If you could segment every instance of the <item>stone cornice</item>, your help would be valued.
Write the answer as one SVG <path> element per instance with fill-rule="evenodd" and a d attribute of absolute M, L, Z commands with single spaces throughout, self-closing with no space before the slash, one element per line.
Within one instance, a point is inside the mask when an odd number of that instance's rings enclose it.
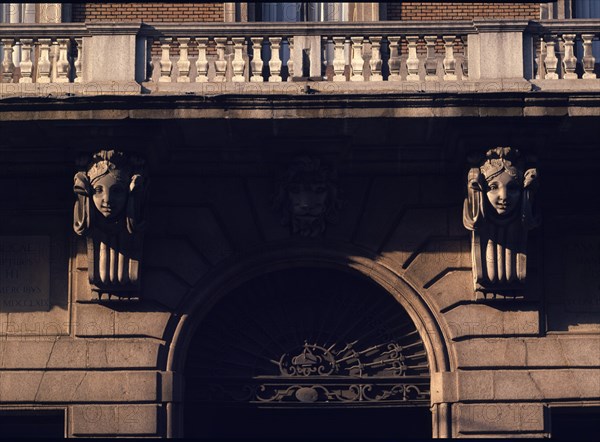
<path fill-rule="evenodd" d="M 140 30 L 142 26 L 142 22 L 120 23 L 87 23 L 86 26 L 87 29 L 91 35 L 136 35 Z"/>
<path fill-rule="evenodd" d="M 522 32 L 526 29 L 530 22 L 526 20 L 474 20 L 473 23 L 474 27 L 480 32 Z"/>
<path fill-rule="evenodd" d="M 369 95 L 365 94 L 300 95 L 296 96 L 278 95 L 246 95 L 224 94 L 208 96 L 84 96 L 61 98 L 17 97 L 0 100 L 0 121 L 16 121 L 78 119 L 224 119 L 273 119 L 342 118 L 379 118 L 484 117 L 600 116 L 600 92 L 573 93 L 547 92 L 528 93 L 518 92 L 480 94 L 476 93 L 402 94 Z"/>

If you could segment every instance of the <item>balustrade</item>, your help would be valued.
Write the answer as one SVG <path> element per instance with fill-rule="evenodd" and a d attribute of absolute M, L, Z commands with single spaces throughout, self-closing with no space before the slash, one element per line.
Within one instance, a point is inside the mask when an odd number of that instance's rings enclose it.
<path fill-rule="evenodd" d="M 534 58 L 535 78 L 551 80 L 557 80 L 598 79 L 596 66 L 600 61 L 593 56 L 592 42 L 600 37 L 600 22 L 596 20 L 586 20 L 542 21 L 532 26 L 530 33 L 533 37 L 535 42 L 533 46 L 536 53 Z"/>
<path fill-rule="evenodd" d="M 160 82 L 188 82 L 187 76 L 193 82 L 275 82 L 290 81 L 295 77 L 300 78 L 307 68 L 301 65 L 302 60 L 294 60 L 294 35 L 269 36 L 265 37 L 251 35 L 247 37 L 193 37 L 161 39 L 160 57 L 155 56 L 161 67 L 161 76 L 154 80 Z M 366 37 L 353 35 L 345 36 L 324 36 L 319 51 L 322 55 L 320 71 L 324 80 L 327 80 L 327 66 L 331 64 L 333 76 L 329 78 L 335 82 L 421 81 L 419 70 L 425 68 L 427 80 L 457 81 L 460 76 L 457 69 L 460 62 L 459 52 L 464 46 L 461 42 L 460 35 L 427 36 L 423 38 L 418 36 L 400 36 L 370 35 Z M 191 57 L 188 51 L 193 48 L 197 50 L 196 76 L 192 75 L 187 66 Z M 408 57 L 404 61 L 408 73 L 402 78 L 402 58 L 400 52 L 403 44 L 408 46 Z M 437 51 L 435 45 L 438 39 L 444 39 L 444 52 Z M 417 52 L 418 47 L 426 48 L 427 56 L 422 58 Z M 331 43 L 334 56 L 329 61 L 327 48 Z M 171 65 L 177 65 L 180 74 L 172 73 Z M 442 72 L 438 72 L 438 65 L 442 66 Z M 467 68 L 463 66 L 463 72 L 467 72 Z M 265 75 L 263 68 L 268 67 Z M 213 50 L 206 52 L 209 47 Z"/>
<path fill-rule="evenodd" d="M 487 31 L 465 20 L 439 22 L 318 23 L 208 24 L 143 24 L 131 31 L 136 53 L 135 80 L 130 74 L 131 81 L 154 83 L 160 88 L 165 83 L 246 82 L 276 83 L 290 81 L 320 72 L 324 81 L 365 83 L 434 81 L 451 82 L 482 79 L 480 67 L 485 65 L 479 45 L 470 37 Z M 0 25 L 0 82 L 5 83 L 56 83 L 96 81 L 95 69 L 112 61 L 105 58 L 110 52 L 110 30 L 95 34 L 92 26 L 82 23 L 20 27 L 13 25 Z M 596 79 L 598 61 L 594 56 L 593 43 L 600 35 L 600 20 L 547 20 L 525 24 L 522 31 L 525 43 L 529 39 L 534 54 L 514 54 L 515 59 L 521 58 L 532 65 L 533 73 L 523 69 L 525 80 L 560 80 Z M 475 44 L 471 60 L 469 54 L 469 43 Z M 320 59 L 321 66 L 307 66 L 308 60 L 313 64 Z M 92 44 L 97 37 L 103 38 L 102 44 Z M 485 51 L 493 53 L 493 46 Z"/>
<path fill-rule="evenodd" d="M 1 83 L 47 83 L 54 82 L 58 83 L 81 82 L 82 64 L 82 38 L 55 37 L 51 38 L 5 38 L 1 39 L 2 48 Z M 13 55 L 16 51 L 20 51 L 21 59 L 17 66 L 13 61 Z"/>

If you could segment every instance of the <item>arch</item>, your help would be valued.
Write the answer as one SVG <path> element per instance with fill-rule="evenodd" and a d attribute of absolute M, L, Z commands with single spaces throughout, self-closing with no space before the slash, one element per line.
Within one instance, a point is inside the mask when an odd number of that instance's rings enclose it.
<path fill-rule="evenodd" d="M 426 350 L 430 374 L 451 371 L 451 359 L 444 335 L 434 312 L 418 291 L 397 272 L 378 261 L 377 256 L 353 247 L 341 247 L 337 244 L 331 248 L 303 246 L 290 247 L 289 243 L 263 248 L 259 253 L 249 253 L 230 262 L 225 262 L 213 270 L 210 277 L 205 278 L 194 288 L 173 318 L 176 324 L 172 324 L 173 333 L 171 337 L 166 364 L 166 370 L 172 372 L 182 372 L 185 365 L 188 349 L 196 330 L 205 316 L 220 299 L 245 283 L 263 274 L 291 268 L 328 268 L 361 275 L 371 280 L 393 296 L 405 310 L 417 329 Z M 168 433 L 172 436 L 179 435 L 178 428 L 182 426 L 182 412 L 176 408 L 168 408 Z M 441 433 L 434 428 L 434 435 Z M 440 421 L 434 416 L 434 422 Z"/>

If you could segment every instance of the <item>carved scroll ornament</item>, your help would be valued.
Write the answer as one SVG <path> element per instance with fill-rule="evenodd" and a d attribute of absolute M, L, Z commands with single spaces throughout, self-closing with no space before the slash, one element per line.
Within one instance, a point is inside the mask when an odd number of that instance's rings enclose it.
<path fill-rule="evenodd" d="M 524 169 L 525 163 L 518 150 L 507 147 L 498 147 L 488 151 L 485 158 L 478 167 L 471 168 L 468 175 L 467 196 L 464 203 L 463 218 L 464 227 L 472 231 L 472 261 L 475 290 L 478 295 L 522 296 L 523 285 L 526 279 L 527 243 L 528 231 L 540 224 L 540 217 L 536 201 L 536 193 L 538 186 L 538 174 L 535 168 Z"/>
<path fill-rule="evenodd" d="M 315 237 L 321 235 L 326 229 L 327 223 L 336 223 L 341 203 L 337 181 L 337 174 L 333 167 L 324 164 L 320 159 L 305 156 L 294 159 L 281 178 L 278 192 L 274 200 L 275 209 L 281 212 L 281 224 L 289 226 L 292 234 L 304 237 Z"/>
<path fill-rule="evenodd" d="M 408 366 L 403 347 L 396 342 L 388 342 L 361 349 L 358 340 L 344 345 L 322 346 L 305 342 L 302 348 L 295 348 L 283 354 L 278 361 L 270 360 L 277 365 L 279 376 L 257 376 L 252 381 L 243 382 L 238 378 L 226 378 L 216 379 L 202 385 L 198 400 L 232 402 L 242 402 L 297 405 L 309 403 L 324 404 L 339 404 L 350 403 L 360 405 L 409 403 L 415 405 L 430 401 L 429 380 L 428 376 L 418 375 L 413 371 L 415 365 Z M 414 360 L 408 363 L 416 364 Z"/>
<path fill-rule="evenodd" d="M 103 295 L 132 298 L 139 296 L 140 276 L 140 268 L 143 240 L 143 232 L 148 185 L 143 161 L 134 157 L 127 157 L 124 153 L 111 150 L 102 150 L 94 155 L 84 171 L 78 172 L 74 178 L 74 191 L 77 196 L 74 211 L 74 232 L 87 238 L 88 277 L 93 290 L 101 300 Z"/>

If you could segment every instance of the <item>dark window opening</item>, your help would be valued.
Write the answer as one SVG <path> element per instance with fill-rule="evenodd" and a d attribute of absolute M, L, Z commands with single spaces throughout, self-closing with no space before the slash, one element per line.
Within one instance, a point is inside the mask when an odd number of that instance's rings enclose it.
<path fill-rule="evenodd" d="M 0 438 L 9 439 L 23 437 L 50 438 L 65 438 L 65 418 L 64 411 L 56 410 L 8 410 L 0 411 Z"/>
<path fill-rule="evenodd" d="M 196 406 L 188 401 L 185 411 L 185 418 L 187 422 L 197 421 L 197 425 L 187 425 L 185 436 L 199 438 L 228 438 L 261 440 L 268 439 L 284 440 L 296 438 L 315 438 L 319 440 L 350 440 L 357 438 L 364 440 L 380 439 L 397 440 L 408 438 L 427 439 L 431 438 L 431 413 L 429 407 L 353 408 L 340 409 L 312 408 L 279 409 L 269 408 Z"/>
<path fill-rule="evenodd" d="M 557 439 L 580 440 L 597 440 L 600 430 L 600 407 L 563 407 L 559 408 L 551 408 L 551 437 Z"/>

